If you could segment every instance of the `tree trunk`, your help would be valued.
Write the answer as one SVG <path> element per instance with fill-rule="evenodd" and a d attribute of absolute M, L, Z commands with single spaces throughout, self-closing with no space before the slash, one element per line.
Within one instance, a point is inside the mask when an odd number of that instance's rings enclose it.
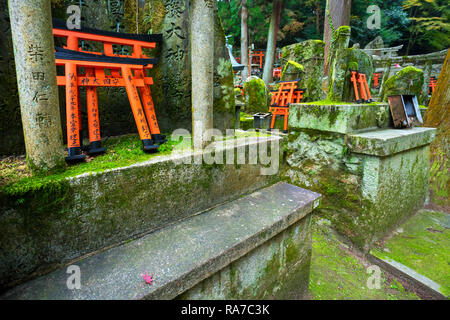
<path fill-rule="evenodd" d="M 450 208 L 450 199 L 448 195 L 450 188 L 450 181 L 448 173 L 450 170 L 450 127 L 450 90 L 448 90 L 450 83 L 450 51 L 449 49 L 441 71 L 424 118 L 424 126 L 437 128 L 436 136 L 430 147 L 431 160 L 430 181 L 431 201 L 438 205 Z"/>
<path fill-rule="evenodd" d="M 320 34 L 320 2 L 318 1 L 316 1 L 316 7 L 315 11 L 316 17 L 316 31 L 319 36 Z"/>
<path fill-rule="evenodd" d="M 438 80 L 430 101 L 427 110 L 425 118 L 425 126 L 435 127 L 439 127 L 445 124 L 449 128 L 450 118 L 448 115 L 450 114 L 450 90 L 448 90 L 450 83 L 450 50 L 448 50 L 447 55 L 440 73 L 438 77 Z M 446 132 L 447 135 L 450 135 L 450 132 Z"/>
<path fill-rule="evenodd" d="M 329 71 L 328 60 L 328 56 L 331 44 L 331 40 L 333 31 L 330 25 L 330 18 L 333 25 L 334 30 L 338 29 L 341 26 L 346 25 L 350 25 L 351 9 L 351 0 L 327 0 L 327 4 L 325 12 L 324 25 L 324 37 L 323 39 L 325 43 L 324 60 L 324 75 L 327 76 Z"/>
<path fill-rule="evenodd" d="M 9 0 L 9 11 L 13 43 L 22 121 L 28 165 L 35 172 L 48 172 L 65 166 L 62 142 L 61 122 L 59 108 L 58 92 L 56 78 L 56 70 L 51 15 L 51 7 L 50 0 Z"/>
<path fill-rule="evenodd" d="M 412 26 L 411 29 L 410 37 L 409 38 L 407 47 L 405 56 L 408 56 L 413 45 L 414 44 L 416 32 L 414 26 Z M 411 8 L 410 15 L 411 18 L 413 18 L 416 16 L 417 8 L 418 7 L 413 7 L 415 8 Z"/>
<path fill-rule="evenodd" d="M 242 80 L 245 81 L 249 75 L 250 71 L 251 70 L 248 70 L 249 61 L 248 52 L 248 34 L 247 19 L 248 15 L 247 4 L 247 0 L 242 0 L 241 15 L 241 63 L 245 66 L 243 70 L 242 71 Z"/>
<path fill-rule="evenodd" d="M 194 149 L 203 149 L 210 140 L 210 136 L 213 125 L 213 101 L 214 45 L 214 12 L 215 0 L 193 0 L 191 10 L 191 37 L 192 87 L 192 113 L 193 145 Z"/>
<path fill-rule="evenodd" d="M 277 37 L 279 28 L 281 11 L 282 5 L 282 0 L 274 0 L 272 14 L 270 22 L 268 37 L 264 69 L 263 76 L 263 81 L 267 84 L 271 83 L 273 79 L 273 63 L 274 65 Z"/>

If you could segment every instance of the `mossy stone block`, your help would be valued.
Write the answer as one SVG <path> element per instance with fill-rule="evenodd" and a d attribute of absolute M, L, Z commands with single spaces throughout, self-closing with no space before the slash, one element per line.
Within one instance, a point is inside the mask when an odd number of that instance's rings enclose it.
<path fill-rule="evenodd" d="M 382 97 L 382 101 L 388 101 L 388 97 L 398 95 L 414 95 L 420 97 L 424 80 L 423 70 L 410 66 L 401 70 L 387 80 L 384 84 L 384 93 Z"/>
<path fill-rule="evenodd" d="M 323 62 L 325 43 L 321 40 L 307 40 L 302 42 L 283 47 L 281 51 L 283 61 L 295 62 L 302 65 L 304 71 L 301 75 L 302 79 L 299 84 L 302 88 L 306 88 L 303 101 L 308 102 L 316 101 L 322 99 Z M 283 62 L 282 70 L 286 69 L 287 62 Z"/>
<path fill-rule="evenodd" d="M 387 104 L 380 104 L 376 103 L 368 104 L 346 104 L 335 102 L 331 102 L 326 104 L 317 103 L 301 104 L 293 104 L 290 106 L 289 129 L 309 129 L 332 132 L 347 133 L 363 130 L 382 128 L 386 128 L 389 124 L 389 108 Z"/>
<path fill-rule="evenodd" d="M 261 112 L 263 113 L 268 112 L 269 101 L 270 97 L 270 93 L 268 89 L 263 80 L 255 76 L 252 76 L 247 79 L 244 85 L 244 93 L 246 106 L 245 107 L 245 112 L 251 114 Z"/>

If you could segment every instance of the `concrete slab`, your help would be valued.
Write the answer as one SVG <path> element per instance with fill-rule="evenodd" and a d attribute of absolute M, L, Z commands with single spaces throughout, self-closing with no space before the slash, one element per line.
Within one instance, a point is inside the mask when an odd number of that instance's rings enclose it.
<path fill-rule="evenodd" d="M 310 191 L 284 183 L 278 183 L 272 186 L 246 196 L 152 233 L 144 237 L 87 258 L 72 264 L 79 266 L 81 274 L 81 289 L 69 290 L 66 284 L 69 276 L 64 268 L 19 286 L 9 291 L 0 298 L 5 299 L 169 299 L 174 298 L 256 248 L 303 218 L 319 205 L 320 195 Z M 147 272 L 154 275 L 153 285 L 148 285 L 143 280 L 141 275 Z"/>
<path fill-rule="evenodd" d="M 436 130 L 435 128 L 416 127 L 409 129 L 382 129 L 361 133 L 348 135 L 346 142 L 352 152 L 370 155 L 381 156 L 387 156 L 418 147 L 430 144 L 434 138 Z"/>

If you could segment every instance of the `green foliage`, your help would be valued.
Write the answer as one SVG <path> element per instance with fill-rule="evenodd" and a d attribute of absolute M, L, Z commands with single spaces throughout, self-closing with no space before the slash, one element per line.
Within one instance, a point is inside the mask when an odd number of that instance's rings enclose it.
<path fill-rule="evenodd" d="M 409 29 L 411 33 L 410 41 L 407 48 L 411 48 L 416 43 L 422 46 L 430 46 L 436 50 L 441 50 L 450 46 L 449 34 L 450 30 L 450 8 L 447 0 L 405 0 L 403 4 L 403 8 L 409 11 L 412 22 Z"/>
<path fill-rule="evenodd" d="M 367 20 L 371 14 L 367 13 L 368 1 L 357 0 L 352 2 L 352 16 L 351 20 L 352 32 L 352 41 L 355 43 L 360 43 L 362 47 L 363 47 L 377 36 L 381 36 L 386 46 L 394 46 L 402 44 L 408 39 L 408 27 L 410 23 L 407 12 L 404 11 L 402 7 L 402 0 L 384 1 L 371 1 L 371 4 L 378 5 L 381 10 L 381 29 L 377 30 L 378 29 L 371 30 L 367 29 Z"/>
<path fill-rule="evenodd" d="M 450 10 L 447 0 L 394 0 L 390 1 L 374 0 L 353 0 L 351 22 L 352 32 L 351 43 L 359 43 L 363 47 L 377 36 L 381 36 L 386 46 L 395 46 L 405 44 L 400 54 L 417 54 L 437 51 L 450 46 L 450 41 L 448 35 L 450 28 L 449 18 Z M 285 0 L 283 4 L 277 46 L 281 47 L 309 39 L 323 39 L 323 33 L 324 19 L 328 19 L 326 12 L 326 0 L 303 0 L 299 6 L 299 0 Z M 272 6 L 272 2 L 257 0 L 248 0 L 248 18 L 249 44 L 254 43 L 257 48 L 265 48 Z M 240 18 L 241 0 L 218 1 L 219 15 L 222 20 L 226 34 L 232 36 L 231 43 L 238 49 L 240 41 Z M 381 29 L 367 30 L 367 21 L 371 14 L 366 12 L 369 5 L 378 5 L 381 10 Z"/>
<path fill-rule="evenodd" d="M 302 1 L 300 6 L 298 0 L 284 0 L 278 36 L 278 46 L 280 47 L 308 39 L 321 39 L 323 28 L 323 13 L 325 6 L 325 0 L 310 0 Z M 249 44 L 254 43 L 256 48 L 265 48 L 267 41 L 267 37 L 270 19 L 272 11 L 272 1 L 254 0 L 247 0 L 248 14 L 248 20 Z M 226 35 L 233 35 L 229 42 L 236 48 L 240 47 L 241 0 L 218 1 L 218 9 Z"/>
<path fill-rule="evenodd" d="M 313 300 L 364 300 L 368 299 L 373 300 L 415 300 L 419 298 L 413 293 L 405 290 L 401 283 L 389 277 L 385 272 L 381 273 L 380 289 L 369 289 L 367 286 L 367 281 L 371 274 L 367 272 L 368 262 L 354 253 L 343 243 L 339 239 L 327 224 L 331 223 L 330 221 L 317 218 L 317 215 L 313 224 L 313 241 L 310 282 L 309 289 Z"/>

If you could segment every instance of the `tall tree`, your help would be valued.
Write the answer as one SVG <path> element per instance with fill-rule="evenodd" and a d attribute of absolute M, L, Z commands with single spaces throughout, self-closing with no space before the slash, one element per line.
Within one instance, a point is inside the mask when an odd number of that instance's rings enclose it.
<path fill-rule="evenodd" d="M 241 63 L 245 66 L 242 72 L 242 79 L 245 81 L 249 75 L 250 71 L 248 68 L 249 63 L 248 48 L 248 28 L 247 23 L 248 13 L 247 4 L 247 0 L 242 0 L 241 9 L 241 39 L 240 43 L 241 47 Z"/>
<path fill-rule="evenodd" d="M 332 38 L 333 31 L 341 26 L 346 25 L 350 25 L 351 9 L 351 0 L 327 0 L 327 4 L 325 12 L 324 27 L 324 37 L 323 39 L 325 43 L 324 62 L 324 75 L 328 75 L 329 68 L 328 63 L 328 56 Z"/>
<path fill-rule="evenodd" d="M 430 145 L 431 164 L 430 175 L 431 201 L 438 205 L 450 207 L 450 199 L 449 195 L 450 185 L 449 173 L 450 169 L 450 90 L 448 89 L 450 84 L 450 50 L 449 50 L 438 79 L 436 87 L 433 93 L 424 118 L 424 125 L 427 127 L 433 127 L 437 128 L 436 137 Z"/>
<path fill-rule="evenodd" d="M 275 56 L 277 38 L 280 22 L 280 18 L 283 1 L 281 0 L 274 0 L 273 5 L 272 14 L 269 27 L 267 46 L 263 76 L 263 81 L 267 84 L 272 82 L 273 74 L 273 67 Z"/>

